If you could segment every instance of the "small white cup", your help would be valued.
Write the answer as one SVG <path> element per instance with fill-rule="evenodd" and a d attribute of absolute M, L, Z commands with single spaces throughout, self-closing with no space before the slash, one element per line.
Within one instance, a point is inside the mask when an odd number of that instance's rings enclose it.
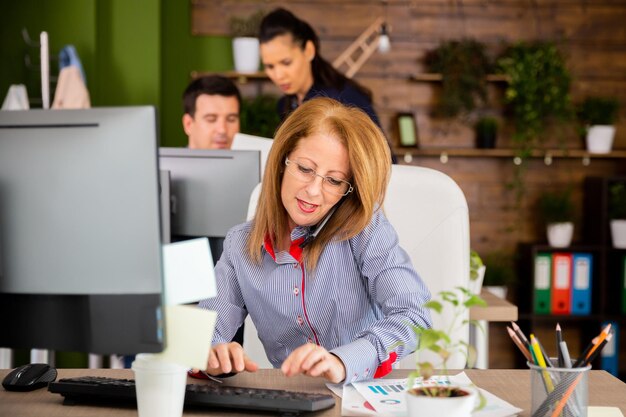
<path fill-rule="evenodd" d="M 132 366 L 135 376 L 136 394 L 139 417 L 182 417 L 188 368 L 180 365 L 161 361 L 151 354 L 138 354 Z"/>

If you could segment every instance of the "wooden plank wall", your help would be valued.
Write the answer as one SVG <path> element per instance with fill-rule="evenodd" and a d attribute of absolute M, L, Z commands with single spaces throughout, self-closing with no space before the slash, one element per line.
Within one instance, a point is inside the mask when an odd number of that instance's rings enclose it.
<path fill-rule="evenodd" d="M 233 15 L 246 16 L 259 9 L 268 11 L 278 6 L 286 7 L 313 26 L 320 36 L 323 56 L 330 61 L 340 54 L 355 38 L 379 16 L 386 15 L 391 27 L 392 50 L 386 55 L 375 53 L 354 78 L 373 90 L 375 106 L 386 132 L 392 137 L 394 115 L 398 112 L 413 112 L 416 116 L 421 147 L 474 147 L 472 129 L 462 123 L 437 120 L 429 116 L 437 101 L 438 83 L 409 81 L 410 75 L 426 72 L 422 59 L 427 52 L 446 40 L 473 38 L 485 43 L 491 56 L 496 56 L 506 44 L 518 41 L 549 40 L 557 42 L 564 54 L 573 77 L 572 97 L 579 102 L 586 94 L 617 95 L 621 102 L 621 117 L 617 127 L 616 148 L 626 149 L 626 20 L 626 2 L 622 0 L 423 0 L 417 1 L 389 0 L 385 11 L 384 2 L 361 0 L 297 0 L 291 1 L 255 0 L 192 0 L 192 32 L 197 35 L 228 34 L 228 18 Z M 472 246 L 483 254 L 495 251 L 514 253 L 518 241 L 545 241 L 543 228 L 537 224 L 534 204 L 540 191 L 547 188 L 561 188 L 573 183 L 578 207 L 582 207 L 581 182 L 586 175 L 610 175 L 625 172 L 626 159 L 593 159 L 590 166 L 583 166 L 580 160 L 558 159 L 549 167 L 540 160 L 533 160 L 528 164 L 525 176 L 528 192 L 520 211 L 515 208 L 515 197 L 506 185 L 513 177 L 513 165 L 510 159 L 482 157 L 476 158 L 458 157 L 443 165 L 436 157 L 419 157 L 410 162 L 444 171 L 458 182 L 466 195 L 470 206 Z M 495 83 L 489 86 L 492 110 L 495 114 L 502 115 L 502 85 Z M 565 147 L 582 148 L 582 141 L 570 132 Z M 507 137 L 500 137 L 498 147 L 509 147 Z M 579 217 L 576 236 L 580 236 L 582 222 Z"/>

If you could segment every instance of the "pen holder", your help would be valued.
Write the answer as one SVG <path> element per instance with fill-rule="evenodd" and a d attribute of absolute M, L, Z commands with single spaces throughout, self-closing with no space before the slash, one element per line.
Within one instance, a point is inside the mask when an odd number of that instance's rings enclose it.
<path fill-rule="evenodd" d="M 532 417 L 586 417 L 588 402 L 588 377 L 591 366 L 575 368 L 544 368 L 528 362 L 530 370 L 532 407 L 531 412 Z"/>

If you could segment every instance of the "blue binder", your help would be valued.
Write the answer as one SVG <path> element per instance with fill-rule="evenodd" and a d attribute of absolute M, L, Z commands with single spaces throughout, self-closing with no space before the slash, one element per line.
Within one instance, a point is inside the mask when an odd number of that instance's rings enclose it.
<path fill-rule="evenodd" d="M 571 308 L 570 310 L 572 315 L 587 315 L 591 314 L 592 275 L 593 257 L 590 253 L 573 253 L 572 281 L 571 289 L 572 293 L 571 300 Z"/>
<path fill-rule="evenodd" d="M 609 323 L 611 323 L 611 331 L 613 334 L 611 341 L 606 344 L 601 352 L 601 357 L 600 361 L 601 369 L 605 370 L 613 375 L 617 377 L 619 369 L 618 368 L 619 340 L 620 337 L 619 332 L 619 323 L 612 321 L 601 324 L 603 328 Z"/>

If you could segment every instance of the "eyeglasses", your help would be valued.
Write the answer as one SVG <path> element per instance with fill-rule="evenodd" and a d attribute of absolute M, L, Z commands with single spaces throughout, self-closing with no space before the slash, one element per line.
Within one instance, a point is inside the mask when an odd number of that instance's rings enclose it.
<path fill-rule="evenodd" d="M 316 177 L 322 178 L 322 188 L 323 190 L 335 195 L 344 196 L 350 193 L 354 189 L 350 183 L 344 180 L 329 176 L 324 176 L 320 175 L 313 169 L 298 161 L 293 161 L 286 158 L 285 163 L 287 172 L 294 177 L 299 180 L 306 183 L 310 183 L 314 181 Z"/>

